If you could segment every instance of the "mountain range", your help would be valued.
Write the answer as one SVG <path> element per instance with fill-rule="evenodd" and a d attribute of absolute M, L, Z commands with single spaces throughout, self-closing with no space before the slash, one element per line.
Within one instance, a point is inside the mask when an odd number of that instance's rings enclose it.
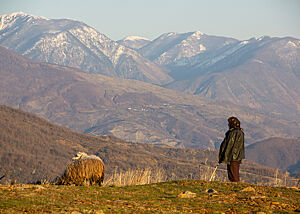
<path fill-rule="evenodd" d="M 240 105 L 246 106 L 264 111 L 271 111 L 275 114 L 287 115 L 299 118 L 300 102 L 300 39 L 287 37 L 283 38 L 274 38 L 265 36 L 242 41 L 231 38 L 212 36 L 197 31 L 186 33 L 166 33 L 137 50 L 142 55 L 171 71 L 168 73 L 175 81 L 163 86 L 179 91 L 192 94 L 195 94 L 217 100 L 225 100 Z"/>
<path fill-rule="evenodd" d="M 68 19 L 48 19 L 19 12 L 0 16 L 1 21 L 0 34 L 0 45 L 39 61 L 79 68 L 84 72 L 99 73 L 107 76 L 138 80 L 157 84 L 178 91 L 197 95 L 220 101 L 229 101 L 235 105 L 249 107 L 264 112 L 271 112 L 284 118 L 300 118 L 300 40 L 295 38 L 275 38 L 264 36 L 243 41 L 232 38 L 208 35 L 199 31 L 184 33 L 166 33 L 151 41 L 145 38 L 136 36 L 130 36 L 116 42 L 110 39 L 101 33 L 81 22 Z"/>
<path fill-rule="evenodd" d="M 183 59 L 167 68 L 172 70 L 170 74 L 176 81 L 171 83 L 166 87 L 184 92 L 211 98 L 217 100 L 226 100 L 239 105 L 247 106 L 252 108 L 270 111 L 276 114 L 288 115 L 292 117 L 299 117 L 300 103 L 300 40 L 292 38 L 277 38 L 264 37 L 256 39 L 252 39 L 227 45 L 213 53 L 201 53 L 192 57 Z"/>
<path fill-rule="evenodd" d="M 135 51 L 120 44 L 110 39 L 103 34 L 99 33 L 94 29 L 81 22 L 68 19 L 51 19 L 29 15 L 20 12 L 0 16 L 0 45 L 36 60 L 61 65 L 79 68 L 85 72 L 104 74 L 108 76 L 119 77 L 130 79 L 135 79 L 156 84 L 165 84 L 173 80 L 166 73 L 166 69 L 156 64 L 145 58 Z"/>
<path fill-rule="evenodd" d="M 19 12 L 0 16 L 0 45 L 38 61 L 22 57 L 4 48 L 0 48 L 1 86 L 0 103 L 21 108 L 76 131 L 97 135 L 112 134 L 125 140 L 138 142 L 170 145 L 189 148 L 214 148 L 222 138 L 226 128 L 226 117 L 235 115 L 242 119 L 247 136 L 247 144 L 271 137 L 280 137 L 299 138 L 298 128 L 300 123 L 299 89 L 299 40 L 294 38 L 279 38 L 263 37 L 240 41 L 233 38 L 220 37 L 207 35 L 199 31 L 186 33 L 166 33 L 152 41 L 138 37 L 129 37 L 116 42 L 83 23 L 68 19 L 48 19 Z M 140 81 L 124 80 L 122 78 L 139 80 Z M 157 84 L 148 84 L 141 81 Z"/>

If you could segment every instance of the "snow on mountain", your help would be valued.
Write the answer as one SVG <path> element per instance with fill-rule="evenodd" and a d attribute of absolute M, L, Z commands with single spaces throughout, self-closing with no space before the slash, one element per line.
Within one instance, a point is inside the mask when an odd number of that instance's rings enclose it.
<path fill-rule="evenodd" d="M 192 57 L 179 60 L 171 69 L 170 75 L 176 80 L 166 87 L 188 93 L 196 94 L 204 97 L 208 97 L 213 99 L 227 101 L 257 109 L 273 112 L 276 114 L 294 117 L 300 117 L 300 40 L 292 38 L 272 38 L 264 35 L 264 37 L 254 38 L 245 41 L 241 41 L 227 45 L 220 49 L 209 54 L 204 52 Z"/>
<path fill-rule="evenodd" d="M 81 22 L 68 19 L 49 19 L 28 15 L 20 12 L 1 16 L 0 17 L 1 28 L 0 33 L 0 45 L 36 60 L 67 66 L 76 67 L 91 73 L 99 73 L 110 76 L 130 79 L 134 79 L 157 84 L 165 84 L 173 79 L 167 75 L 166 69 L 161 67 L 145 58 L 135 51 L 120 44 L 110 39 L 103 34 L 99 33 L 94 29 Z"/>
<path fill-rule="evenodd" d="M 127 37 L 122 40 L 127 41 L 129 41 L 127 40 L 132 41 L 143 40 L 150 41 L 150 40 L 144 37 L 136 36 L 129 36 Z"/>
<path fill-rule="evenodd" d="M 206 72 L 207 74 L 211 72 L 215 72 L 218 70 L 210 69 L 206 69 L 212 66 L 218 67 L 219 69 L 224 70 L 225 67 L 219 66 L 215 66 L 219 63 L 224 63 L 221 61 L 226 60 L 226 63 L 233 67 L 240 63 L 250 55 L 260 49 L 267 45 L 276 44 L 274 48 L 274 52 L 275 54 L 284 58 L 290 58 L 291 55 L 295 54 L 295 52 L 299 46 L 299 42 L 295 41 L 294 42 L 290 41 L 282 40 L 284 41 L 282 45 L 278 45 L 277 40 L 277 38 L 272 38 L 268 36 L 263 36 L 256 38 L 252 38 L 248 40 L 242 41 L 227 45 L 217 51 L 210 54 L 199 54 L 189 58 L 184 58 L 176 62 L 173 66 L 187 66 L 194 69 L 205 70 L 203 69 L 210 70 Z M 255 60 L 261 62 L 261 60 Z"/>
<path fill-rule="evenodd" d="M 152 41 L 148 39 L 143 37 L 137 36 L 127 36 L 129 37 L 125 37 L 124 39 L 116 41 L 118 42 L 118 43 L 135 50 L 139 49 L 143 47 L 151 42 Z"/>
<path fill-rule="evenodd" d="M 287 65 L 292 66 L 299 63 L 300 59 L 298 54 L 300 50 L 300 40 L 297 40 L 289 38 L 286 40 L 280 41 L 280 44 L 281 48 L 276 48 L 276 46 L 274 44 L 273 47 L 276 55 L 277 54 L 280 58 L 280 59 L 284 61 Z"/>
<path fill-rule="evenodd" d="M 180 59 L 186 57 L 191 57 L 199 53 L 206 51 L 206 47 L 202 44 L 198 42 L 204 34 L 200 32 L 195 32 L 188 37 L 172 47 L 172 48 L 162 54 L 157 58 L 154 60 L 159 64 L 170 64 L 170 62 L 175 62 Z"/>
<path fill-rule="evenodd" d="M 162 35 L 150 43 L 139 50 L 141 54 L 159 64 L 164 65 L 171 65 L 182 59 L 189 58 L 201 53 L 213 51 L 231 43 L 234 43 L 238 40 L 223 37 L 209 36 L 199 31 L 194 32 L 184 33 L 167 33 Z"/>
<path fill-rule="evenodd" d="M 183 40 L 187 38 L 191 33 L 177 34 L 179 33 L 170 32 L 172 33 L 167 33 L 160 36 L 147 45 L 140 49 L 139 52 L 144 56 L 153 61 L 155 61 L 158 57 L 166 52 L 178 43 Z"/>
<path fill-rule="evenodd" d="M 218 62 L 231 54 L 244 47 L 250 44 L 250 41 L 240 41 L 242 42 L 238 42 L 231 44 L 227 44 L 223 47 L 211 54 L 206 55 L 204 54 L 198 54 L 191 57 L 182 58 L 174 63 L 174 65 L 181 66 L 185 66 L 185 65 L 189 66 L 193 66 L 199 68 L 207 67 L 212 65 Z"/>
<path fill-rule="evenodd" d="M 1 16 L 0 26 L 0 30 L 4 29 L 5 28 L 11 27 L 11 26 L 19 21 L 24 21 L 24 17 L 27 22 L 28 22 L 39 19 L 50 20 L 44 17 L 40 17 L 32 15 L 28 15 L 22 12 L 13 12 L 15 13 L 1 15 L 0 18 Z"/>

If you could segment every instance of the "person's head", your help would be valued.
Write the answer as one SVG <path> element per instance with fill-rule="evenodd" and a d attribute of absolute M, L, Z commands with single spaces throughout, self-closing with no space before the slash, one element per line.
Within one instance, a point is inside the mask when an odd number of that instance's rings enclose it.
<path fill-rule="evenodd" d="M 234 117 L 230 117 L 229 119 L 228 117 L 228 125 L 230 129 L 233 128 L 240 128 L 240 122 L 238 118 Z"/>

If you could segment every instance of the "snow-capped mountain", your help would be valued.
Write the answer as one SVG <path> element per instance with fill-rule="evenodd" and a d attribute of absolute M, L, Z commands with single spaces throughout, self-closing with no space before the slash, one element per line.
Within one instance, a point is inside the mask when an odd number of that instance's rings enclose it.
<path fill-rule="evenodd" d="M 275 38 L 264 36 L 243 41 L 230 38 L 211 36 L 205 34 L 198 31 L 183 34 L 175 33 L 170 33 L 164 34 L 139 50 L 141 54 L 157 63 L 163 65 L 171 71 L 168 74 L 175 80 L 171 83 L 164 86 L 179 91 L 198 95 L 221 101 L 229 101 L 236 104 L 258 109 L 265 111 L 272 111 L 276 114 L 284 114 L 292 116 L 300 117 L 300 50 L 299 39 L 291 38 Z"/>
<path fill-rule="evenodd" d="M 121 40 L 116 41 L 120 44 L 135 50 L 137 50 L 143 47 L 151 42 L 152 41 L 148 39 L 143 37 L 137 36 L 128 36 Z"/>
<path fill-rule="evenodd" d="M 230 101 L 239 105 L 250 106 L 248 107 L 274 112 L 274 114 L 296 115 L 296 117 L 300 117 L 300 40 L 293 38 L 273 38 L 265 36 L 258 38 L 253 38 L 245 41 L 241 41 L 225 46 L 217 51 L 209 54 L 201 53 L 192 57 L 178 60 L 169 74 L 176 80 L 167 87 L 188 93 L 196 94 L 218 100 Z"/>
<path fill-rule="evenodd" d="M 206 59 L 204 63 L 203 59 L 203 55 L 200 54 L 190 58 L 185 61 L 187 59 L 183 59 L 180 63 L 180 61 L 176 64 L 179 65 L 183 65 L 194 66 L 199 68 L 205 66 L 210 66 L 219 62 L 227 57 L 240 51 L 249 53 L 254 51 L 258 49 L 264 45 L 270 42 L 274 41 L 275 40 L 271 40 L 271 38 L 267 36 L 263 36 L 263 37 L 256 38 L 252 38 L 248 40 L 242 41 L 237 42 L 233 44 L 227 45 L 212 54 L 208 55 L 206 55 Z"/>
<path fill-rule="evenodd" d="M 36 60 L 72 67 L 76 67 L 91 73 L 101 73 L 109 76 L 141 80 L 147 82 L 158 84 L 164 84 L 173 80 L 166 73 L 166 69 L 161 67 L 145 58 L 135 51 L 120 44 L 110 39 L 103 34 L 99 33 L 94 29 L 81 22 L 68 19 L 49 19 L 30 15 L 20 12 L 0 16 L 0 45 Z"/>
<path fill-rule="evenodd" d="M 150 43 L 139 50 L 142 55 L 159 64 L 164 65 L 171 65 L 183 58 L 187 58 L 192 57 L 200 53 L 208 53 L 219 49 L 229 44 L 235 43 L 239 40 L 224 37 L 210 36 L 198 31 L 195 32 L 183 33 L 167 33 L 162 35 Z"/>

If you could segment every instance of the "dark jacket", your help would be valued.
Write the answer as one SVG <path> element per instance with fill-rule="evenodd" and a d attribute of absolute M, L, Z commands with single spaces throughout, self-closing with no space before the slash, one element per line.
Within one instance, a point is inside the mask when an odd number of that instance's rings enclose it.
<path fill-rule="evenodd" d="M 230 129 L 226 132 L 225 137 L 222 143 L 221 144 L 219 154 L 219 163 L 223 162 L 228 164 L 232 161 L 240 161 L 245 158 L 244 141 L 244 134 L 241 128 L 233 128 L 231 129 Z"/>

